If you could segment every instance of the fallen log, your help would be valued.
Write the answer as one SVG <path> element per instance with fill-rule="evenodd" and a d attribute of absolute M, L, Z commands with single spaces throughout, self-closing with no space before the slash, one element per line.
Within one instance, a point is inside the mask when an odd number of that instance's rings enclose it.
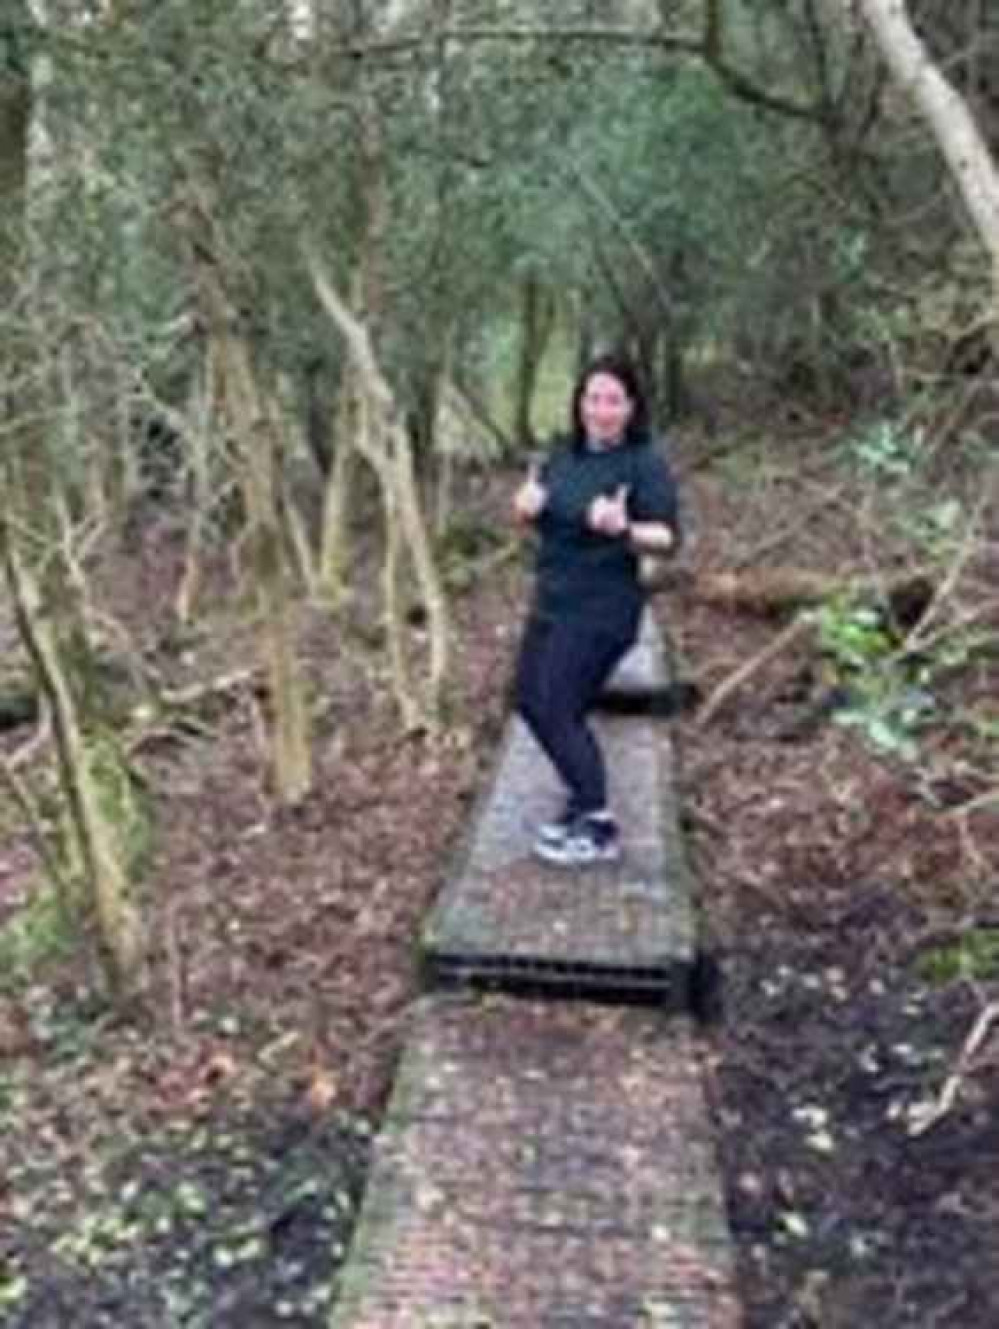
<path fill-rule="evenodd" d="M 919 623 L 934 600 L 935 584 L 921 571 L 872 575 L 826 574 L 787 568 L 754 570 L 746 572 L 694 573 L 686 592 L 700 601 L 732 610 L 774 616 L 844 596 L 866 598 L 882 608 L 886 625 L 901 638 Z M 707 725 L 734 693 L 742 689 L 756 674 L 789 648 L 814 635 L 816 626 L 809 616 L 793 617 L 771 642 L 749 660 L 744 662 L 716 686 L 699 712 L 699 724 Z M 827 710 L 824 700 L 819 709 Z"/>
<path fill-rule="evenodd" d="M 766 568 L 738 571 L 680 570 L 673 573 L 672 585 L 699 602 L 725 609 L 771 616 L 844 596 L 868 597 L 885 607 L 887 619 L 903 628 L 911 627 L 917 622 L 932 599 L 935 587 L 926 572 L 918 570 L 882 573 L 824 573 L 794 568 Z"/>
<path fill-rule="evenodd" d="M 155 717 L 154 728 L 159 732 L 166 716 L 166 728 L 188 713 L 197 720 L 229 704 L 233 694 L 243 690 L 260 691 L 264 682 L 255 668 L 240 668 L 209 680 L 171 689 L 161 689 L 154 701 L 145 700 L 125 709 L 120 717 L 122 723 L 135 727 L 130 743 L 144 744 L 149 735 L 145 732 Z M 31 680 L 16 679 L 0 684 L 0 733 L 39 723 L 41 713 L 37 687 Z"/>

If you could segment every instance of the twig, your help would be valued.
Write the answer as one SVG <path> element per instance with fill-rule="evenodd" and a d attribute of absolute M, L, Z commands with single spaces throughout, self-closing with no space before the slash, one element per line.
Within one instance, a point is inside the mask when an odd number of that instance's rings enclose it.
<path fill-rule="evenodd" d="M 452 396 L 456 405 L 464 407 L 491 436 L 502 454 L 509 455 L 514 449 L 514 442 L 511 436 L 495 421 L 478 395 L 466 385 L 455 379 L 449 379 L 445 381 L 446 396 Z"/>
<path fill-rule="evenodd" d="M 969 1069 L 969 1064 L 984 1042 L 992 1026 L 999 1018 L 999 1002 L 991 1002 L 981 1010 L 957 1058 L 954 1069 L 945 1082 L 936 1101 L 917 1105 L 910 1118 L 909 1136 L 920 1136 L 940 1122 L 953 1108 L 962 1083 Z"/>
<path fill-rule="evenodd" d="M 174 1037 L 180 1039 L 185 1025 L 185 972 L 178 933 L 177 908 L 174 903 L 167 911 L 165 923 L 165 947 L 167 963 L 171 1027 Z"/>
<path fill-rule="evenodd" d="M 9 759 L 0 759 L 0 777 L 7 786 L 26 823 L 28 834 L 47 874 L 56 887 L 59 899 L 67 907 L 71 892 L 71 884 L 51 843 L 45 827 L 44 818 L 38 807 L 31 789 L 18 773 Z"/>
<path fill-rule="evenodd" d="M 806 618 L 797 618 L 785 627 L 764 649 L 725 678 L 713 691 L 701 711 L 698 722 L 700 727 L 705 727 L 727 699 L 763 667 L 802 637 L 812 630 L 813 624 Z"/>
<path fill-rule="evenodd" d="M 232 691 L 257 682 L 259 671 L 255 666 L 236 670 L 213 679 L 206 683 L 193 684 L 183 688 L 173 689 L 164 689 L 160 694 L 160 701 L 165 705 L 171 707 L 187 707 L 222 693 Z"/>
<path fill-rule="evenodd" d="M 141 706 L 133 712 L 133 726 L 125 737 L 125 749 L 129 756 L 159 741 L 176 742 L 183 736 L 209 736 L 212 731 L 209 725 L 186 715 L 163 718 L 159 710 L 150 716 L 149 707 Z M 158 696 L 159 706 L 169 712 L 194 710 L 202 703 L 245 687 L 252 693 L 263 682 L 256 667 L 235 670 L 204 683 L 193 684 L 183 688 L 161 690 Z"/>
<path fill-rule="evenodd" d="M 496 549 L 476 560 L 469 560 L 469 571 L 474 574 L 476 578 L 482 578 L 497 569 L 517 560 L 521 556 L 522 546 L 521 541 L 517 539 L 512 539 L 506 541 Z"/>
<path fill-rule="evenodd" d="M 961 804 L 957 807 L 952 809 L 947 815 L 951 817 L 962 817 L 971 812 L 978 811 L 992 804 L 999 804 L 999 785 L 978 795 L 970 801 Z"/>
<path fill-rule="evenodd" d="M 897 656 L 903 658 L 920 648 L 926 642 L 928 630 L 938 616 L 941 608 L 952 595 L 976 548 L 981 535 L 981 518 L 990 505 L 996 484 L 996 471 L 989 478 L 977 503 L 966 533 L 944 578 L 938 585 L 928 606 L 898 649 Z"/>
<path fill-rule="evenodd" d="M 769 554 L 783 545 L 815 519 L 816 515 L 832 505 L 842 501 L 846 485 L 835 486 L 834 492 L 823 491 L 821 499 L 802 508 L 796 518 L 783 527 L 770 534 L 732 564 L 735 571 L 758 564 L 763 553 Z"/>
<path fill-rule="evenodd" d="M 206 724 L 187 718 L 175 723 L 141 728 L 126 735 L 123 747 L 124 754 L 128 757 L 137 756 L 150 747 L 160 743 L 177 744 L 186 739 L 194 740 L 201 737 L 207 738 L 212 736 L 213 730 Z"/>
<path fill-rule="evenodd" d="M 990 619 L 999 607 L 999 598 L 983 601 L 955 613 L 949 621 L 936 625 L 932 631 L 919 633 L 918 649 L 921 653 L 936 647 L 949 636 L 972 627 L 982 619 Z M 909 653 L 910 648 L 904 642 L 893 658 Z"/>
<path fill-rule="evenodd" d="M 17 772 L 30 761 L 48 742 L 52 735 L 51 712 L 43 696 L 39 701 L 39 717 L 34 734 L 5 760 L 8 772 Z"/>

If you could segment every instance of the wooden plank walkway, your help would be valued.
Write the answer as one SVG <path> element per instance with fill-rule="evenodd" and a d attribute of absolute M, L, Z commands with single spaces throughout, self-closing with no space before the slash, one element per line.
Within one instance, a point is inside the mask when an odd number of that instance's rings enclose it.
<path fill-rule="evenodd" d="M 597 721 L 612 772 L 618 773 L 613 797 L 624 830 L 621 862 L 574 873 L 540 863 L 530 852 L 536 823 L 557 810 L 561 797 L 553 774 L 521 722 L 513 720 L 496 776 L 475 822 L 475 834 L 423 930 L 423 954 L 431 980 L 481 983 L 509 990 L 658 1002 L 687 1010 L 696 943 L 689 880 L 676 823 L 670 749 L 654 721 L 615 717 Z"/>
<path fill-rule="evenodd" d="M 661 721 L 642 715 L 605 715 L 599 720 L 625 834 L 621 863 L 571 872 L 542 865 L 529 854 L 534 824 L 558 804 L 556 781 L 520 723 L 513 719 L 494 776 L 480 801 L 466 844 L 421 938 L 428 985 L 463 985 L 459 993 L 427 995 L 418 1004 L 373 1163 L 368 1191 L 332 1318 L 332 1329 L 735 1329 L 740 1323 L 730 1239 L 723 1209 L 690 1009 L 697 943 L 691 887 L 678 827 L 671 746 Z M 651 631 L 622 665 L 613 688 L 652 697 L 666 685 L 660 646 Z"/>
<path fill-rule="evenodd" d="M 647 718 L 604 715 L 596 722 L 608 758 L 613 800 L 624 830 L 622 861 L 573 874 L 538 862 L 530 851 L 537 823 L 559 811 L 563 795 L 552 771 L 520 720 L 514 717 L 492 781 L 472 820 L 470 835 L 422 935 L 423 957 L 431 983 L 470 983 L 538 995 L 577 995 L 622 1001 L 648 1001 L 688 1010 L 696 946 L 690 884 L 677 821 L 671 745 L 662 741 L 662 726 Z M 638 643 L 622 663 L 607 690 L 616 697 L 659 699 L 668 686 L 660 639 L 650 619 Z"/>
<path fill-rule="evenodd" d="M 419 1011 L 376 1153 L 368 1197 L 333 1321 L 333 1329 L 736 1329 L 740 1313 L 733 1295 L 730 1247 L 718 1189 L 694 1040 L 686 1020 L 667 1021 L 652 1011 L 493 997 L 482 1000 L 434 998 Z"/>

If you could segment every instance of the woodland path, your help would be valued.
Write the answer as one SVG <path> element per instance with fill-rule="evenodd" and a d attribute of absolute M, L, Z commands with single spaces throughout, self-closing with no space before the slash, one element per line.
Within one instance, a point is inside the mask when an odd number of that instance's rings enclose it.
<path fill-rule="evenodd" d="M 671 741 L 660 717 L 669 689 L 661 643 L 651 625 L 613 680 L 600 723 L 626 836 L 621 863 L 574 873 L 548 868 L 530 856 L 531 827 L 558 798 L 553 777 L 518 720 L 511 720 L 493 780 L 480 800 L 467 839 L 420 940 L 427 992 L 416 1004 L 331 1326 L 337 1329 L 735 1329 L 742 1319 L 705 1095 L 697 1025 L 698 953 L 694 905 L 679 832 Z"/>

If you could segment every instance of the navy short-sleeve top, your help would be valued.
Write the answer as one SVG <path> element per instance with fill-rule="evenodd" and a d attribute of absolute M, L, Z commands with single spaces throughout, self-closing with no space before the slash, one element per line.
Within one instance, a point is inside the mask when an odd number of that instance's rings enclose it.
<path fill-rule="evenodd" d="M 595 625 L 626 633 L 635 631 L 647 596 L 639 580 L 639 560 L 627 539 L 595 533 L 587 524 L 587 511 L 597 496 L 613 497 L 622 486 L 627 486 L 627 514 L 634 521 L 661 522 L 670 526 L 679 541 L 678 491 L 663 446 L 648 439 L 597 449 L 584 443 L 561 444 L 551 453 L 541 469 L 541 481 L 546 491 L 546 502 L 537 524 L 540 538 L 533 612 L 542 618 L 584 617 Z"/>

